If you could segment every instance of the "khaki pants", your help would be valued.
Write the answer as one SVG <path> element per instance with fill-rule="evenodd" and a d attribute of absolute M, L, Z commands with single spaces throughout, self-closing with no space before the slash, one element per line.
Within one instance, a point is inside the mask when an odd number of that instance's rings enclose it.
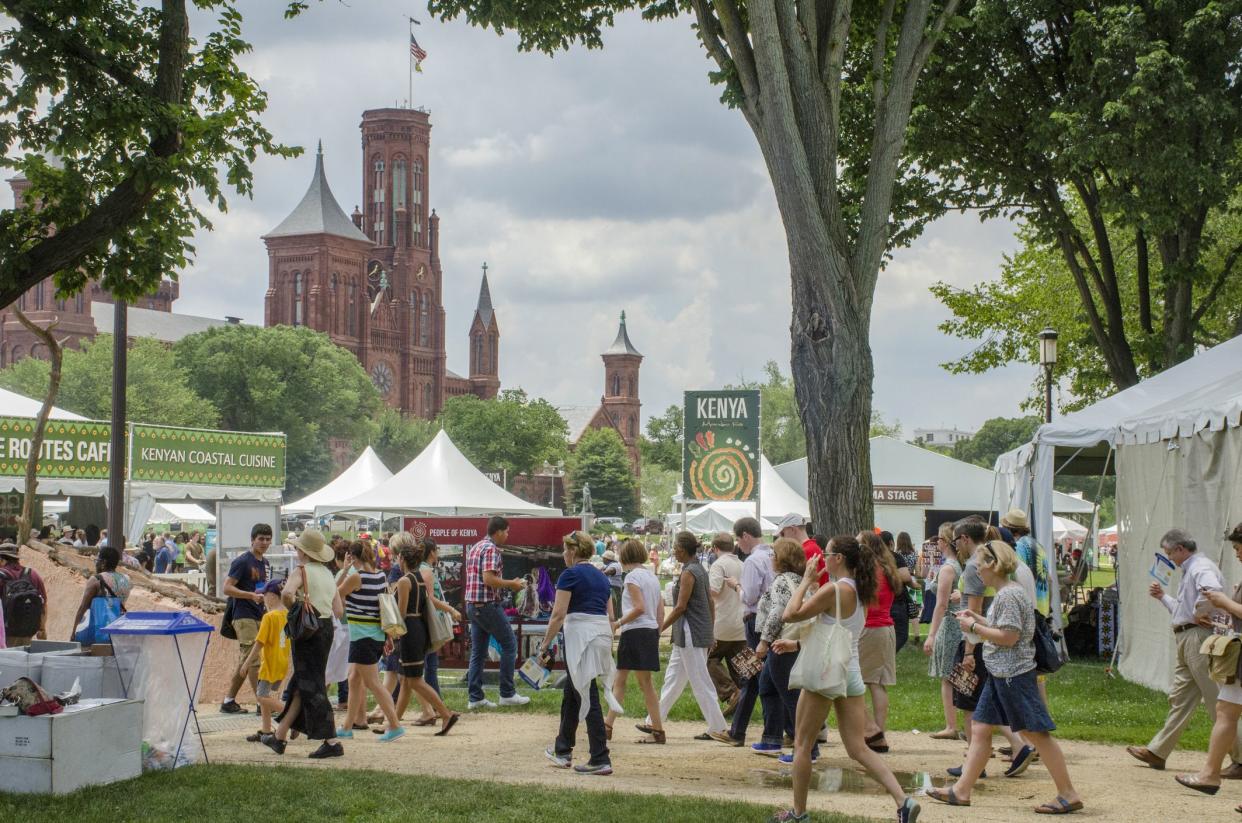
<path fill-rule="evenodd" d="M 1210 630 L 1200 627 L 1196 627 L 1173 635 L 1176 646 L 1176 660 L 1173 683 L 1169 698 L 1170 710 L 1163 728 L 1154 737 L 1147 748 L 1159 757 L 1167 759 L 1176 747 L 1178 741 L 1201 701 L 1204 705 L 1212 721 L 1215 721 L 1219 685 L 1210 678 L 1208 659 L 1199 652 L 1203 640 L 1211 634 Z M 1242 763 L 1242 747 L 1236 739 L 1230 755 L 1233 763 Z"/>
<path fill-rule="evenodd" d="M 719 699 L 725 702 L 729 701 L 739 690 L 740 685 L 737 673 L 734 669 L 731 658 L 745 649 L 747 645 L 743 639 L 735 641 L 716 641 L 714 648 L 709 652 L 707 660 L 707 668 Z"/>

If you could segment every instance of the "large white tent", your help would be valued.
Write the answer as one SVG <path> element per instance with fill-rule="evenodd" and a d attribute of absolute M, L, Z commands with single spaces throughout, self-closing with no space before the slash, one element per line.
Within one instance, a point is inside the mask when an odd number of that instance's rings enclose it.
<path fill-rule="evenodd" d="M 392 477 L 392 472 L 386 467 L 369 445 L 356 460 L 339 475 L 326 485 L 300 499 L 281 507 L 284 514 L 313 514 L 317 506 L 329 506 L 353 498 L 378 486 Z"/>
<path fill-rule="evenodd" d="M 1220 565 L 1228 579 L 1237 580 L 1242 573 L 1222 537 L 1228 526 L 1242 518 L 1242 337 L 1236 337 L 1142 382 L 1038 429 L 1032 442 L 997 458 L 997 475 L 1016 507 L 1034 509 L 1036 534 L 1052 531 L 1048 501 L 1054 475 L 1065 468 L 1077 473 L 1103 472 L 1116 466 L 1121 607 L 1120 672 L 1129 679 L 1166 691 L 1170 686 L 1173 649 L 1166 612 L 1147 597 L 1148 572 L 1162 532 L 1174 527 L 1186 529 L 1197 538 L 1200 550 Z"/>
<path fill-rule="evenodd" d="M 42 408 L 42 402 L 8 390 L 0 388 L 0 416 L 7 417 L 37 418 Z M 84 421 L 86 418 L 63 409 L 53 406 L 49 415 L 49 419 L 56 420 Z"/>
<path fill-rule="evenodd" d="M 386 514 L 415 514 L 448 516 L 498 514 L 561 516 L 561 510 L 532 504 L 510 493 L 486 477 L 457 448 L 442 429 L 427 447 L 410 463 L 386 481 L 349 499 L 315 507 L 316 517 L 338 512 L 363 512 L 378 511 Z"/>
<path fill-rule="evenodd" d="M 169 503 L 157 503 L 148 519 L 147 523 L 202 523 L 213 524 L 217 521 L 215 514 L 196 504 L 190 503 Z"/>
<path fill-rule="evenodd" d="M 760 524 L 765 532 L 775 531 L 775 523 L 787 514 L 794 513 L 809 517 L 810 509 L 806 498 L 795 491 L 775 469 L 765 456 L 761 455 L 760 498 Z M 697 533 L 731 531 L 733 522 L 743 517 L 756 515 L 754 503 L 717 501 L 688 510 L 686 514 L 686 528 Z"/>
<path fill-rule="evenodd" d="M 874 486 L 896 488 L 931 487 L 933 503 L 876 503 L 876 524 L 894 533 L 905 531 L 917 540 L 940 525 L 938 511 L 951 513 L 1005 511 L 1004 499 L 998 492 L 993 472 L 985 468 L 961 461 L 931 450 L 886 436 L 877 436 L 870 439 L 872 479 Z M 775 466 L 775 472 L 784 479 L 795 494 L 805 496 L 807 488 L 807 460 L 801 459 Z M 1058 492 L 1054 496 L 1054 507 L 1058 513 L 1090 516 L 1095 508 L 1091 501 Z"/>

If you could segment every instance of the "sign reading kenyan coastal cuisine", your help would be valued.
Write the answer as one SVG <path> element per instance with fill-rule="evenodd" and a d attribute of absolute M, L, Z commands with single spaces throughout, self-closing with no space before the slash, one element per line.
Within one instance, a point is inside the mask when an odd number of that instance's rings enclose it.
<path fill-rule="evenodd" d="M 98 422 L 49 420 L 46 425 L 44 437 L 40 451 L 38 473 L 41 478 L 102 479 L 108 477 L 110 450 L 110 425 Z M 26 463 L 31 451 L 36 423 L 36 419 L 0 417 L 0 475 L 14 477 L 25 476 Z"/>
<path fill-rule="evenodd" d="M 759 497 L 760 475 L 760 393 L 756 390 L 685 391 L 683 435 L 683 488 L 687 499 L 699 502 L 718 501 L 757 501 Z"/>
<path fill-rule="evenodd" d="M 130 474 L 131 480 L 191 484 L 283 488 L 285 480 L 285 437 L 280 434 L 251 433 L 178 428 L 133 424 L 130 429 L 132 437 Z"/>

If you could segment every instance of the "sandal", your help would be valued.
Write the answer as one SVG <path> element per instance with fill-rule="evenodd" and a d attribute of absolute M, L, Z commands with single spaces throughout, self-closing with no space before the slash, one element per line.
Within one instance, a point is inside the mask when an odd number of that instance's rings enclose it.
<path fill-rule="evenodd" d="M 968 799 L 964 801 L 957 798 L 951 786 L 943 789 L 933 787 L 926 790 L 926 796 L 939 802 L 952 806 L 958 806 L 967 807 L 972 804 Z"/>
<path fill-rule="evenodd" d="M 1191 775 L 1182 775 L 1180 774 L 1175 776 L 1176 782 L 1185 787 L 1210 795 L 1216 795 L 1221 786 L 1203 783 L 1197 780 Z"/>
<path fill-rule="evenodd" d="M 423 727 L 435 725 L 438 721 L 439 718 L 433 717 L 431 718 L 420 718 L 412 722 L 412 725 L 418 727 Z"/>
<path fill-rule="evenodd" d="M 666 744 L 666 733 L 662 730 L 653 730 L 648 735 L 647 737 L 641 738 L 636 741 L 637 744 Z"/>
<path fill-rule="evenodd" d="M 873 751 L 879 753 L 889 753 L 889 747 L 885 739 L 885 734 L 882 730 L 881 732 L 864 739 L 865 744 Z"/>
<path fill-rule="evenodd" d="M 1069 802 L 1059 795 L 1054 801 L 1042 804 L 1034 810 L 1036 814 L 1051 814 L 1055 815 L 1068 814 L 1083 809 L 1084 805 L 1081 801 Z"/>
<path fill-rule="evenodd" d="M 941 740 L 955 740 L 959 739 L 959 732 L 956 730 L 952 730 L 948 731 L 942 731 L 933 733 L 928 736 L 932 739 Z"/>
<path fill-rule="evenodd" d="M 434 733 L 434 736 L 446 736 L 460 718 L 460 714 L 455 712 L 444 722 L 444 726 L 438 731 Z"/>
<path fill-rule="evenodd" d="M 635 729 L 645 734 L 652 734 L 654 731 L 653 727 L 649 724 L 636 724 Z"/>

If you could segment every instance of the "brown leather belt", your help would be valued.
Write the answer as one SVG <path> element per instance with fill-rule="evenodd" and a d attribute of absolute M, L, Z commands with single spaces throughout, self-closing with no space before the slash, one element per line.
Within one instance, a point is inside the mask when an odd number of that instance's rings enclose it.
<path fill-rule="evenodd" d="M 1198 628 L 1198 624 L 1194 623 L 1190 623 L 1188 624 L 1183 624 L 1173 627 L 1173 632 L 1175 635 L 1191 629 Z"/>

